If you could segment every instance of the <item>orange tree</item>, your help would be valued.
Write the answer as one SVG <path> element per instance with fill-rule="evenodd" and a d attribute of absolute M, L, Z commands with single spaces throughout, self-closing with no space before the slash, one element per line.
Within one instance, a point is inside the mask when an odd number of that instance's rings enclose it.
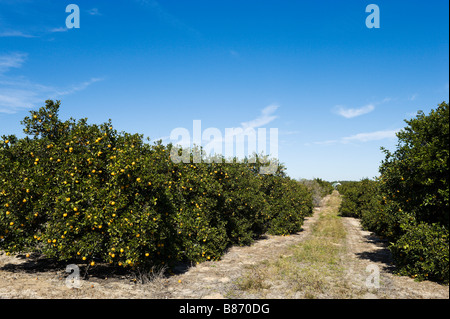
<path fill-rule="evenodd" d="M 420 279 L 432 279 L 448 283 L 449 277 L 449 173 L 448 165 L 449 153 L 449 116 L 448 103 L 444 102 L 427 115 L 420 111 L 414 119 L 405 121 L 408 125 L 401 131 L 397 135 L 399 142 L 394 153 L 384 150 L 386 157 L 380 168 L 380 188 L 386 206 L 384 214 L 388 214 L 396 227 L 390 227 L 394 230 L 390 237 L 393 242 L 391 249 L 400 273 L 414 276 Z"/>
<path fill-rule="evenodd" d="M 58 260 L 76 260 L 87 263 L 106 262 L 125 267 L 149 267 L 155 264 L 170 264 L 182 260 L 197 262 L 220 258 L 227 246 L 248 244 L 266 231 L 278 234 L 287 234 L 299 230 L 305 216 L 312 212 L 311 195 L 306 188 L 283 175 L 281 164 L 274 175 L 258 175 L 262 162 L 245 160 L 241 162 L 225 163 L 223 158 L 217 163 L 206 161 L 199 163 L 175 163 L 171 158 L 172 145 L 152 144 L 144 143 L 142 135 L 115 131 L 110 121 L 100 125 L 87 124 L 87 119 L 61 121 L 58 115 L 60 103 L 48 100 L 43 108 L 33 112 L 21 122 L 28 137 L 19 140 L 14 136 L 3 136 L 0 151 L 0 248 L 8 252 L 36 251 Z"/>
<path fill-rule="evenodd" d="M 344 181 L 337 188 L 342 196 L 342 200 L 339 209 L 340 216 L 361 218 L 363 226 L 370 229 L 376 226 L 372 224 L 378 224 L 384 222 L 381 220 L 374 220 L 372 219 L 374 211 L 379 212 L 382 208 L 382 199 L 380 195 L 379 182 L 378 180 L 372 180 L 365 178 L 359 181 Z M 387 230 L 383 227 L 382 227 L 376 232 L 384 236 L 379 231 Z"/>
<path fill-rule="evenodd" d="M 306 186 L 296 181 L 286 177 L 276 176 L 265 176 L 264 189 L 270 209 L 269 214 L 267 217 L 269 221 L 268 226 L 268 233 L 276 235 L 287 235 L 299 231 L 306 216 L 311 216 L 313 209 L 313 199 L 312 194 Z"/>
<path fill-rule="evenodd" d="M 342 182 L 338 189 L 343 198 L 340 209 L 341 215 L 359 217 L 364 227 L 388 239 L 398 273 L 411 276 L 420 280 L 428 279 L 448 283 L 449 279 L 449 185 L 448 181 L 449 137 L 449 115 L 448 104 L 444 102 L 426 116 L 422 111 L 413 119 L 405 121 L 408 125 L 397 134 L 399 142 L 394 153 L 384 149 L 386 157 L 379 168 L 381 175 L 376 181 Z"/>

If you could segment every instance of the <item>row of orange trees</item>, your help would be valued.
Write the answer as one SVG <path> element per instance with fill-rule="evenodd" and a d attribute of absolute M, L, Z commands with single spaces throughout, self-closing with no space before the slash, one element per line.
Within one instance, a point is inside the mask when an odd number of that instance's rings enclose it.
<path fill-rule="evenodd" d="M 378 179 L 343 183 L 338 189 L 343 196 L 340 211 L 341 215 L 361 218 L 362 224 L 366 229 L 373 231 L 389 241 L 391 251 L 399 273 L 411 276 L 420 280 L 428 279 L 446 283 L 449 283 L 449 172 L 448 166 L 449 154 L 449 114 L 448 103 L 444 102 L 427 115 L 420 111 L 414 119 L 405 121 L 408 125 L 397 134 L 398 140 L 397 149 L 393 152 L 384 149 L 386 157 L 379 168 L 380 174 Z"/>
<path fill-rule="evenodd" d="M 19 139 L 14 136 L 3 136 L 0 145 L 0 249 L 10 252 L 36 251 L 58 260 L 76 260 L 94 265 L 98 262 L 108 262 L 119 266 L 148 267 L 158 264 L 169 264 L 183 260 L 195 262 L 218 259 L 229 245 L 245 245 L 264 233 L 286 235 L 300 230 L 305 216 L 312 214 L 312 196 L 307 187 L 285 176 L 281 164 L 274 175 L 259 175 L 260 162 L 220 163 L 174 163 L 169 156 L 173 145 L 152 144 L 144 143 L 142 135 L 114 131 L 110 122 L 99 125 L 88 124 L 86 119 L 61 121 L 58 116 L 60 102 L 49 101 L 38 111 L 33 111 L 22 121 L 27 137 Z"/>

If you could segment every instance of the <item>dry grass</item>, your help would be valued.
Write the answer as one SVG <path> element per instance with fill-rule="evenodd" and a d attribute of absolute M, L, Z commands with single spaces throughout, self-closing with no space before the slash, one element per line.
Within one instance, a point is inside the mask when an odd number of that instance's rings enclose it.
<path fill-rule="evenodd" d="M 346 237 L 346 232 L 341 219 L 337 214 L 340 201 L 340 197 L 336 192 L 328 198 L 327 205 L 321 209 L 319 219 L 314 225 L 310 235 L 304 242 L 292 246 L 276 260 L 253 266 L 251 270 L 243 275 L 238 282 L 238 288 L 244 291 L 252 291 L 268 289 L 271 282 L 283 282 L 287 289 L 286 295 L 298 298 L 348 298 L 349 286 L 344 280 L 344 268 L 341 262 L 341 258 L 345 248 L 344 242 Z"/>
<path fill-rule="evenodd" d="M 342 292 L 345 291 L 345 282 L 339 279 L 343 277 L 344 269 L 341 263 L 341 257 L 344 247 L 344 242 L 346 235 L 345 229 L 340 217 L 336 215 L 341 199 L 334 193 L 329 199 L 326 207 L 323 208 L 317 223 L 313 226 L 311 236 L 301 244 L 291 247 L 291 257 L 278 260 L 275 264 L 275 272 L 285 280 L 289 282 L 292 290 L 299 296 L 306 298 L 313 298 L 330 297 L 343 298 Z"/>
<path fill-rule="evenodd" d="M 149 270 L 136 269 L 133 274 L 134 279 L 133 281 L 143 284 L 158 282 L 162 281 L 166 279 L 166 275 L 167 267 L 160 267 L 154 266 Z"/>
<path fill-rule="evenodd" d="M 248 267 L 248 271 L 236 281 L 236 285 L 239 290 L 249 292 L 261 291 L 261 290 L 270 288 L 270 284 L 265 281 L 267 277 L 267 269 L 264 264 L 261 264 L 257 266 L 253 266 Z"/>

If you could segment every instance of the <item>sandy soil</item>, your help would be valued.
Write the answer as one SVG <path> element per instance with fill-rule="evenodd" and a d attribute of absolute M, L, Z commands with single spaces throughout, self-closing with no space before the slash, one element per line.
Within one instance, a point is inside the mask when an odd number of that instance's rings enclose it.
<path fill-rule="evenodd" d="M 240 278 L 251 271 L 258 272 L 258 266 L 277 258 L 283 258 L 289 247 L 306 239 L 311 231 L 311 226 L 317 221 L 321 208 L 316 208 L 313 216 L 306 219 L 302 232 L 288 236 L 267 236 L 250 246 L 230 248 L 220 261 L 205 262 L 195 266 L 181 265 L 175 269 L 175 275 L 165 276 L 157 272 L 151 276 L 153 280 L 140 283 L 141 276 L 120 273 L 107 267 L 90 270 L 88 277 L 80 281 L 81 288 L 71 288 L 66 285 L 66 279 L 69 274 L 65 272 L 66 265 L 53 263 L 41 257 L 7 256 L 0 251 L 0 298 L 43 298 L 58 299 L 65 298 L 193 298 L 197 299 L 204 298 L 295 298 L 299 296 L 287 293 L 287 283 L 273 279 L 267 287 L 262 287 L 257 295 L 245 294 L 237 286 Z M 356 292 L 347 295 L 365 298 L 449 298 L 449 288 L 432 282 L 416 282 L 411 278 L 394 276 L 390 254 L 384 243 L 371 233 L 362 230 L 359 221 L 353 218 L 342 218 L 347 232 L 345 253 L 341 257 L 346 269 L 345 278 L 339 278 L 339 281 L 345 280 L 349 288 Z M 367 288 L 366 281 L 371 274 L 375 274 L 374 269 L 380 272 L 379 287 Z M 86 270 L 81 267 L 80 276 L 84 276 Z"/>
<path fill-rule="evenodd" d="M 347 253 L 345 257 L 347 264 L 347 280 L 351 283 L 353 288 L 362 290 L 367 289 L 366 281 L 368 281 L 368 277 L 372 276 L 369 280 L 369 286 L 373 286 L 368 292 L 363 295 L 363 298 L 418 299 L 434 299 L 449 298 L 449 287 L 428 281 L 418 282 L 409 277 L 394 275 L 394 268 L 392 264 L 392 257 L 387 247 L 385 242 L 381 240 L 371 232 L 363 230 L 358 219 L 345 217 L 343 221 L 347 231 Z M 376 281 L 372 278 L 379 271 L 379 288 L 375 286 Z"/>
<path fill-rule="evenodd" d="M 107 269 L 103 272 L 97 271 L 98 275 L 89 273 L 89 278 L 85 280 L 80 280 L 81 288 L 68 288 L 65 281 L 69 273 L 64 272 L 66 265 L 53 264 L 45 259 L 34 258 L 27 258 L 23 255 L 15 256 L 10 256 L 0 253 L 0 298 L 168 298 L 172 299 L 183 298 L 215 298 L 213 299 L 240 297 L 234 294 L 237 279 L 253 265 L 257 265 L 262 261 L 278 257 L 284 249 L 303 240 L 308 235 L 310 226 L 317 219 L 320 208 L 316 208 L 316 212 L 313 216 L 306 219 L 301 232 L 288 236 L 265 236 L 261 239 L 254 242 L 251 246 L 231 247 L 220 261 L 211 261 L 192 266 L 188 265 L 181 265 L 174 269 L 175 274 L 167 277 L 160 274 L 154 275 L 151 281 L 144 284 L 139 283 L 139 276 L 127 274 L 117 274 Z M 84 269 L 80 269 L 80 277 L 84 276 Z"/>

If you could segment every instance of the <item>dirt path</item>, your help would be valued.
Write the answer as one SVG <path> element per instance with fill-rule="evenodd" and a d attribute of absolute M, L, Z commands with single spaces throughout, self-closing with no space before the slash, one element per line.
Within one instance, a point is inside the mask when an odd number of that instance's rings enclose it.
<path fill-rule="evenodd" d="M 392 257 L 386 243 L 370 232 L 363 230 L 358 219 L 346 217 L 342 219 L 347 232 L 346 240 L 347 244 L 347 252 L 345 256 L 347 275 L 347 279 L 352 285 L 353 289 L 359 290 L 363 292 L 366 291 L 361 297 L 366 298 L 419 299 L 428 299 L 449 298 L 449 287 L 428 281 L 421 282 L 417 282 L 413 279 L 405 276 L 398 276 L 393 274 L 394 268 L 392 264 Z M 375 277 L 379 271 L 379 284 L 378 286 Z M 371 288 L 367 289 L 366 281 Z"/>
<path fill-rule="evenodd" d="M 290 236 L 266 236 L 262 239 L 254 242 L 251 246 L 231 247 L 220 261 L 205 262 L 192 267 L 182 266 L 175 269 L 175 275 L 166 277 L 161 274 L 154 275 L 151 282 L 143 284 L 135 283 L 132 277 L 128 276 L 112 275 L 108 278 L 103 278 L 99 276 L 92 276 L 87 280 L 80 280 L 81 287 L 77 289 L 67 287 L 65 281 L 69 273 L 65 273 L 65 266 L 59 265 L 45 265 L 45 262 L 36 262 L 21 256 L 7 256 L 0 251 L 0 298 L 168 298 L 172 299 L 183 298 L 227 298 L 240 297 L 234 293 L 238 278 L 253 265 L 275 258 L 286 248 L 303 240 L 309 234 L 311 225 L 317 220 L 318 213 L 321 208 L 316 208 L 313 216 L 305 219 L 303 230 Z M 84 272 L 80 271 L 82 277 Z"/>
<path fill-rule="evenodd" d="M 256 280 L 264 278 L 259 278 L 258 269 L 259 265 L 280 257 L 289 247 L 302 241 L 310 234 L 312 225 L 317 221 L 321 208 L 316 208 L 313 216 L 306 218 L 301 232 L 288 236 L 266 236 L 266 238 L 259 240 L 250 246 L 238 247 L 232 247 L 224 256 L 220 261 L 203 263 L 192 268 L 180 275 L 171 278 L 172 285 L 169 284 L 169 298 L 239 298 L 254 297 L 242 293 L 240 286 L 247 273 L 250 271 Z M 262 287 L 266 298 L 284 298 L 274 292 L 276 285 L 270 285 L 271 289 Z M 176 281 L 179 285 L 175 285 Z"/>
<path fill-rule="evenodd" d="M 156 272 L 151 281 L 144 284 L 137 283 L 129 275 L 113 273 L 92 276 L 87 280 L 81 280 L 81 287 L 77 289 L 67 287 L 65 280 L 68 275 L 65 271 L 65 265 L 54 265 L 21 256 L 10 256 L 0 253 L 0 298 L 196 298 L 305 298 L 309 296 L 305 291 L 320 290 L 312 297 L 319 298 L 449 298 L 448 286 L 443 286 L 430 282 L 415 282 L 412 278 L 393 276 L 389 252 L 382 241 L 362 229 L 358 220 L 353 218 L 335 218 L 345 230 L 344 239 L 329 245 L 338 247 L 339 262 L 332 266 L 326 282 L 304 280 L 316 276 L 308 270 L 320 265 L 306 264 L 293 260 L 295 250 L 315 236 L 317 222 L 325 213 L 336 212 L 337 192 L 324 199 L 322 208 L 316 208 L 313 216 L 306 219 L 302 231 L 291 236 L 268 236 L 249 246 L 231 248 L 220 261 L 205 262 L 192 267 L 177 267 L 175 275 L 166 277 Z M 367 280 L 375 275 L 377 270 L 380 274 L 379 287 L 367 287 Z M 294 283 L 300 277 L 296 276 L 297 266 L 306 271 L 301 283 Z M 371 280 L 368 285 L 375 285 L 377 280 Z M 279 276 L 286 271 L 290 276 Z M 326 241 L 326 236 L 318 239 Z M 308 287 L 308 285 L 321 287 Z M 296 285 L 296 289 L 291 288 Z"/>

